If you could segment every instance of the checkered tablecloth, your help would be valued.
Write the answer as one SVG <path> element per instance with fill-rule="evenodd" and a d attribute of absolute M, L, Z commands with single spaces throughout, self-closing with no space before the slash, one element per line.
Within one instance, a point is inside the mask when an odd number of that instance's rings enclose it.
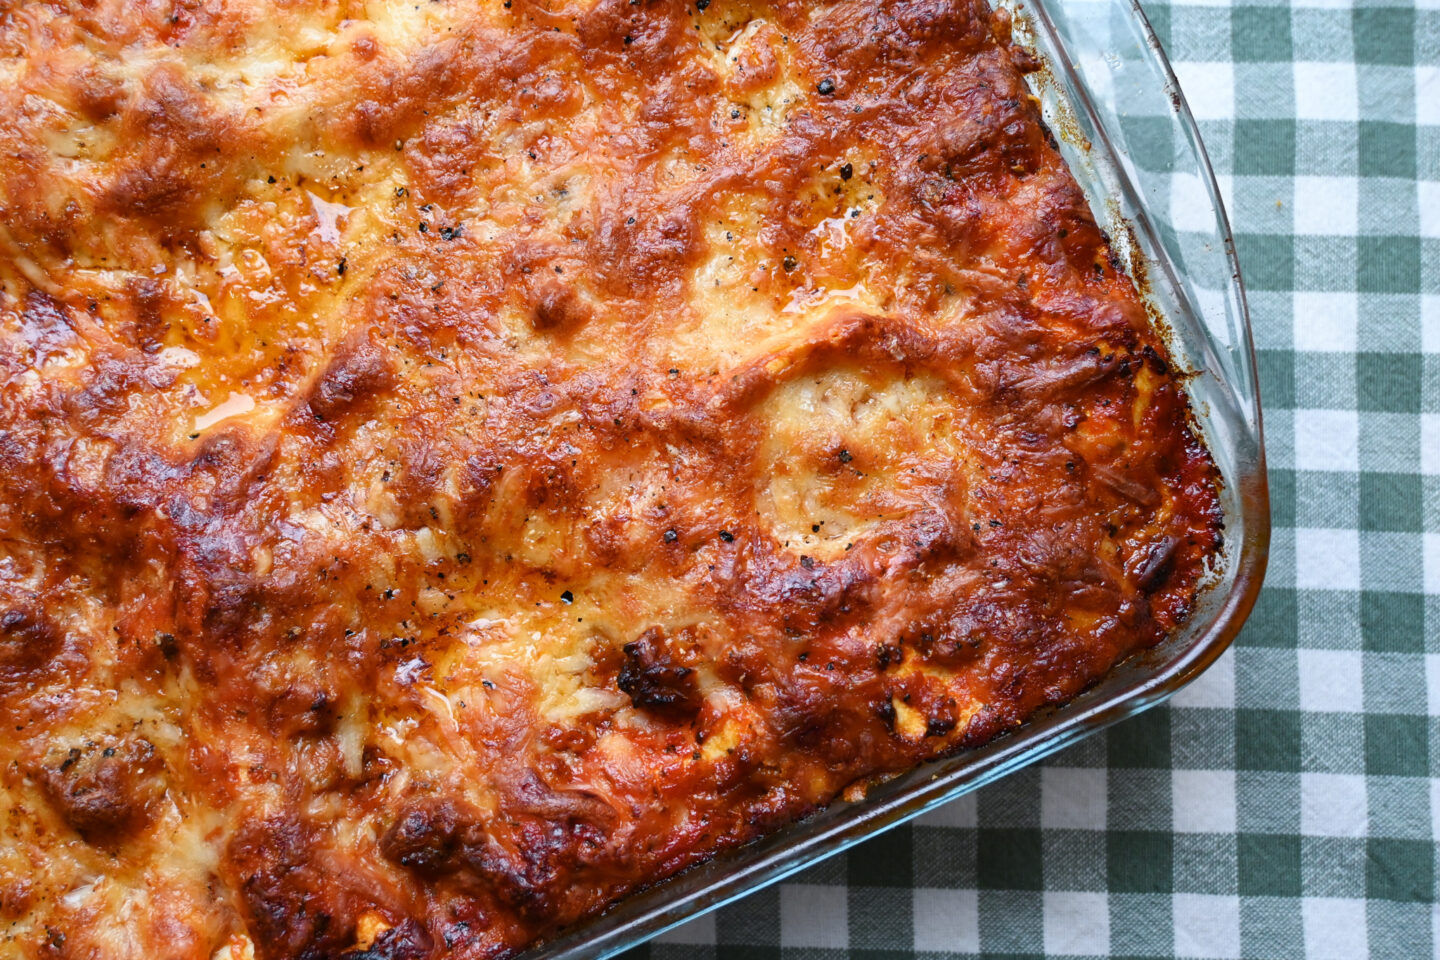
<path fill-rule="evenodd" d="M 1144 6 L 1173 61 L 1221 180 L 1248 287 L 1262 376 L 1275 530 L 1267 586 L 1245 631 L 1217 665 L 1168 704 L 798 876 L 663 936 L 628 958 L 941 958 L 986 955 L 1376 958 L 1440 957 L 1436 837 L 1440 835 L 1440 1 L 1395 5 L 1323 0 L 1252 5 L 1149 1 Z"/>

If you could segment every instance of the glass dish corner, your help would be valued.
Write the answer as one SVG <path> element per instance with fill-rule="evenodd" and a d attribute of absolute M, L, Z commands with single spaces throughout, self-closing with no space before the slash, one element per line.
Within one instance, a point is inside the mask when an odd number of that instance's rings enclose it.
<path fill-rule="evenodd" d="M 1244 289 L 1221 194 L 1194 120 L 1154 31 L 1135 0 L 997 0 L 1012 16 L 1016 39 L 1043 64 L 1031 77 L 1032 91 L 1077 180 L 1145 298 L 1175 360 L 1186 370 L 1195 423 L 1221 472 L 1226 546 L 1188 624 L 1158 647 L 1121 665 L 1084 695 L 981 748 L 928 764 L 875 788 L 860 803 L 836 802 L 817 815 L 623 900 L 614 909 L 524 954 L 524 960 L 589 960 L 612 956 L 678 925 L 763 887 L 1152 706 L 1182 688 L 1221 655 L 1239 631 L 1259 592 L 1268 556 L 1270 517 L 1258 380 Z"/>

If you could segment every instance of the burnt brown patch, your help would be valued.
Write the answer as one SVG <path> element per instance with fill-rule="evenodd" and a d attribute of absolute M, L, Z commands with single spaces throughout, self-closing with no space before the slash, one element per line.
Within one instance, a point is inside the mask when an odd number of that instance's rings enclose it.
<path fill-rule="evenodd" d="M 85 743 L 60 754 L 52 754 L 34 773 L 47 799 L 64 820 L 88 843 L 111 847 L 148 825 L 165 790 L 165 765 L 150 742 L 141 737 Z"/>
<path fill-rule="evenodd" d="M 619 689 L 629 695 L 633 704 L 638 708 L 664 715 L 677 716 L 692 715 L 699 709 L 700 699 L 694 676 L 693 653 L 685 649 L 683 638 L 671 636 L 659 628 L 652 627 L 623 647 L 624 660 L 617 679 Z"/>

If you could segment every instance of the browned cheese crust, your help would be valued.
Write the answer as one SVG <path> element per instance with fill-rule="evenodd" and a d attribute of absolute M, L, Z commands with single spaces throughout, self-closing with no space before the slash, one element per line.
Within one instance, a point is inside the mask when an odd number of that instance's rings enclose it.
<path fill-rule="evenodd" d="M 1078 692 L 1184 619 L 1220 543 L 1215 471 L 1188 424 L 1184 386 L 1041 122 L 1005 17 L 978 0 L 854 0 L 842 3 L 621 0 L 0 0 L 0 932 L 4 956 L 151 960 L 504 957 L 654 882 L 922 761 L 982 743 Z"/>

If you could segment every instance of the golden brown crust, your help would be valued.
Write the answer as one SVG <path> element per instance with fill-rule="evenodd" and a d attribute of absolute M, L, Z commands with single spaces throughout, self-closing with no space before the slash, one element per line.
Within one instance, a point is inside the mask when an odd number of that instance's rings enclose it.
<path fill-rule="evenodd" d="M 979 0 L 679 4 L 622 0 L 416 4 L 253 0 L 167 5 L 0 1 L 0 718 L 10 732 L 0 750 L 0 943 L 21 957 L 204 958 L 505 956 L 647 884 L 817 809 L 847 787 L 989 739 L 1078 691 L 1182 621 L 1221 537 L 1213 468 L 1189 428 L 1183 387 L 1038 118 L 1004 19 Z"/>

